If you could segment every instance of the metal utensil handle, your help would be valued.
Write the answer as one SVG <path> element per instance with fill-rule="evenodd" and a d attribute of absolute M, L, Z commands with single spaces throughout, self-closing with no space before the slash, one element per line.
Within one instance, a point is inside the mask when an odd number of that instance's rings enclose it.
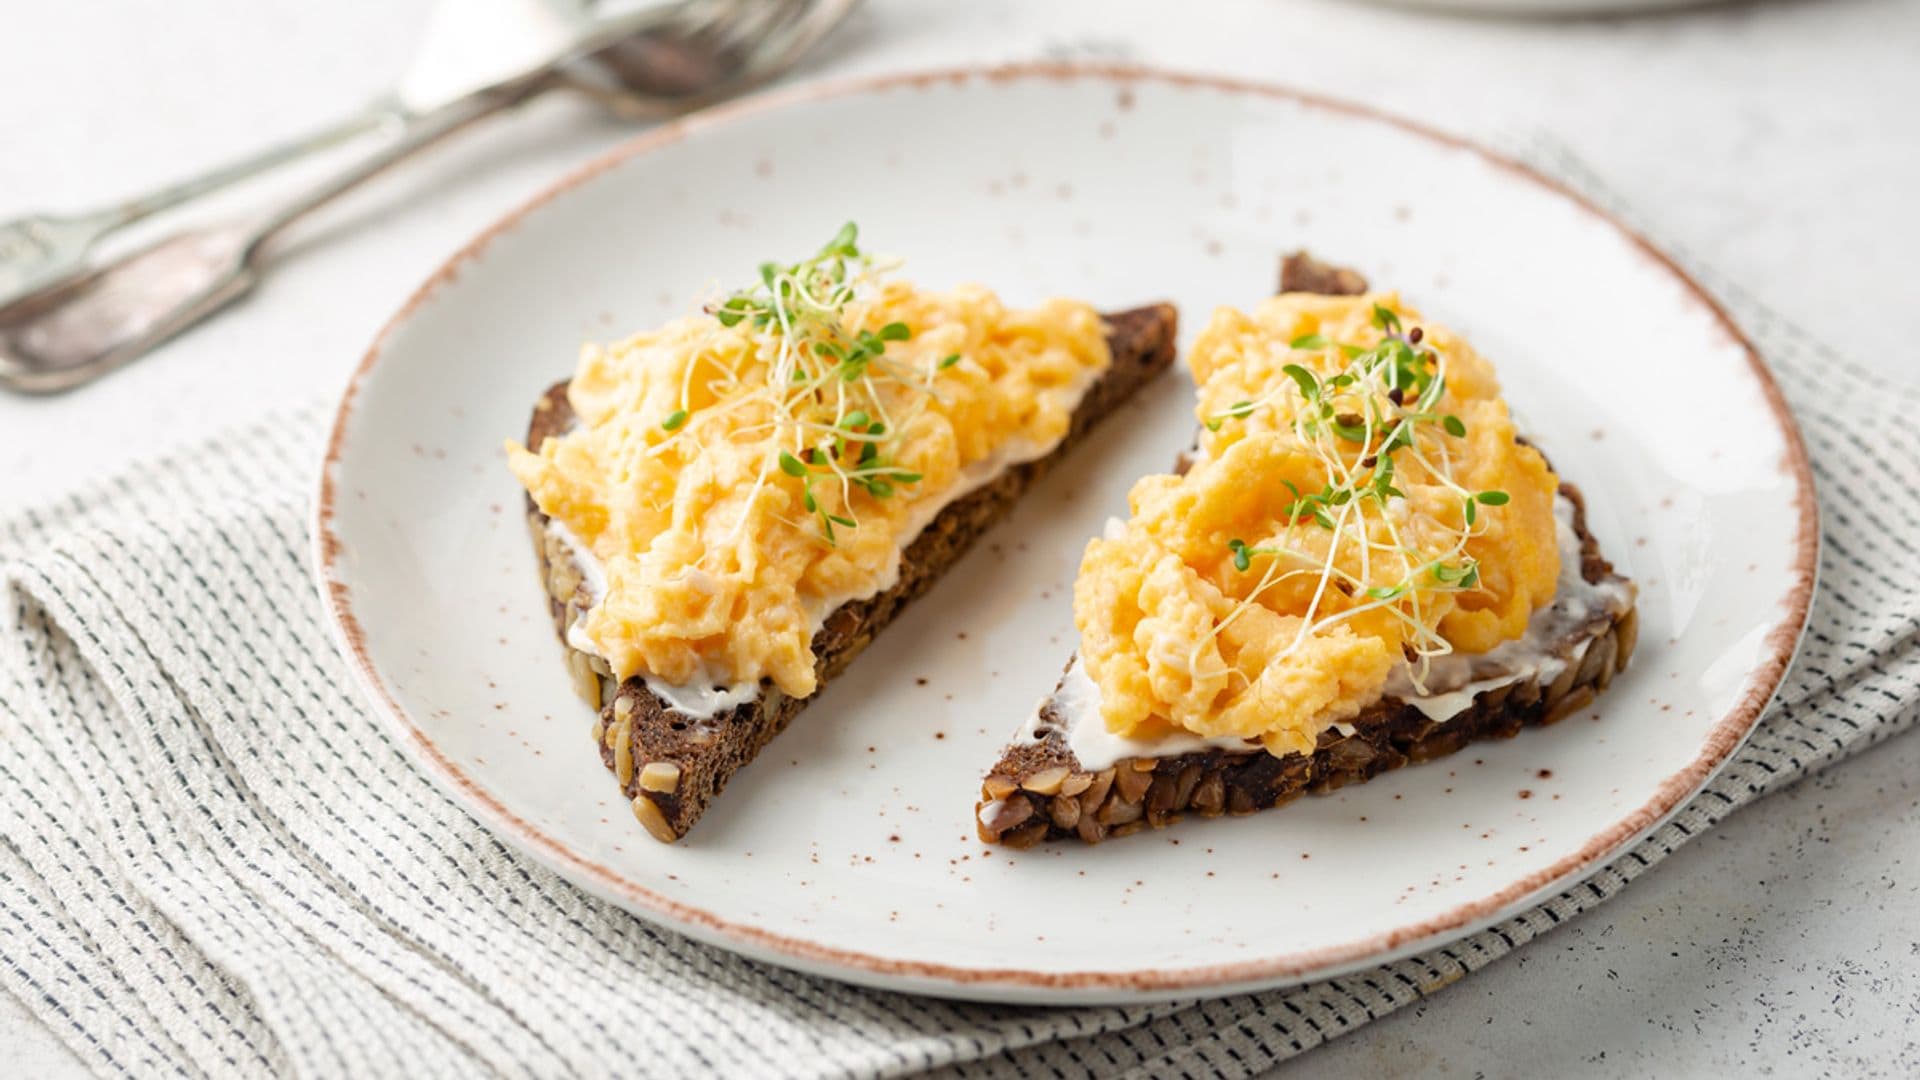
<path fill-rule="evenodd" d="M 531 77 L 471 97 L 410 121 L 394 140 L 297 195 L 251 225 L 189 230 L 105 265 L 66 285 L 0 309 L 0 384 L 28 393 L 58 392 L 82 385 L 143 355 L 249 292 L 259 278 L 262 247 L 287 226 L 412 154 L 541 90 L 545 77 Z M 186 252 L 162 264 L 158 259 Z"/>
<path fill-rule="evenodd" d="M 254 152 L 97 212 L 112 221 L 114 227 L 123 226 L 297 161 L 371 131 L 405 119 L 405 110 L 391 97 L 381 97 L 350 116 L 343 117 L 325 127 Z"/>
<path fill-rule="evenodd" d="M 0 304 L 54 284 L 81 271 L 86 256 L 102 238 L 127 225 L 307 157 L 404 117 L 404 111 L 392 98 L 383 98 L 325 127 L 110 206 L 74 214 L 25 216 L 0 224 Z"/>
<path fill-rule="evenodd" d="M 288 200 L 259 221 L 248 242 L 248 260 L 255 258 L 260 247 L 289 225 L 403 160 L 478 121 L 517 104 L 543 90 L 550 81 L 544 73 L 468 97 L 424 116 L 410 118 L 398 136 L 392 141 Z"/>

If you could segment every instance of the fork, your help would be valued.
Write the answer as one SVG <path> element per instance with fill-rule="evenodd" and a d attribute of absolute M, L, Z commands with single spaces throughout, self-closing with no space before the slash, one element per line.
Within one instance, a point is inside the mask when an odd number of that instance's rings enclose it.
<path fill-rule="evenodd" d="M 434 43 L 452 33 L 437 22 L 430 27 L 429 44 L 395 94 L 333 127 L 121 207 L 65 219 L 40 217 L 0 227 L 0 294 L 8 283 L 8 257 L 27 250 L 29 261 L 12 263 L 15 275 L 31 275 L 33 245 L 52 235 L 69 265 L 36 272 L 24 293 L 0 303 L 0 386 L 32 394 L 69 390 L 134 360 L 252 290 L 266 267 L 265 244 L 295 222 L 401 160 L 483 119 L 558 86 L 580 90 L 626 117 L 662 118 L 690 111 L 751 89 L 785 72 L 849 14 L 859 0 L 695 0 L 669 5 L 655 2 L 594 22 L 565 22 L 545 0 L 507 0 L 530 20 L 517 28 L 525 39 L 473 70 L 471 55 L 435 66 Z M 92 270 L 77 270 L 90 244 L 114 228 L 384 124 L 399 127 L 389 142 L 255 220 L 190 227 Z M 444 0 L 433 19 L 460 20 L 472 0 Z M 612 78 L 592 79 L 575 65 L 588 59 Z"/>

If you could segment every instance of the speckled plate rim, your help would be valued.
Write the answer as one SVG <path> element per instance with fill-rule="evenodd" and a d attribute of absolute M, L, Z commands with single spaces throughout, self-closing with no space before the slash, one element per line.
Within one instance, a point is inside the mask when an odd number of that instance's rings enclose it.
<path fill-rule="evenodd" d="M 1043 62 L 957 68 L 826 81 L 761 95 L 652 129 L 572 171 L 476 236 L 430 275 L 380 331 L 346 385 L 321 462 L 312 536 L 316 578 L 329 622 L 374 710 L 432 780 L 498 835 L 595 895 L 706 942 L 777 964 L 848 981 L 955 997 L 1093 1002 L 1221 994 L 1329 977 L 1436 947 L 1479 930 L 1591 872 L 1666 821 L 1709 781 L 1746 739 L 1779 686 L 1803 632 L 1815 587 L 1819 529 L 1811 467 L 1800 431 L 1775 380 L 1754 346 L 1713 297 L 1654 244 L 1571 188 L 1514 160 L 1447 133 L 1362 105 L 1261 82 L 1127 65 Z M 1710 729 L 1695 760 L 1663 781 L 1649 801 L 1591 837 L 1577 852 L 1494 893 L 1437 916 L 1357 941 L 1226 964 L 1124 971 L 1049 972 L 1014 968 L 970 968 L 872 955 L 771 932 L 656 893 L 570 848 L 522 818 L 450 760 L 401 705 L 372 659 L 349 591 L 335 570 L 343 547 L 333 524 L 337 492 L 334 475 L 361 390 L 397 329 L 501 236 L 544 205 L 628 160 L 751 115 L 895 88 L 976 81 L 1100 80 L 1121 89 L 1139 83 L 1194 87 L 1282 100 L 1399 129 L 1409 135 L 1472 153 L 1551 192 L 1614 229 L 1664 271 L 1745 353 L 1787 448 L 1779 467 L 1793 481 L 1799 527 L 1780 620 L 1765 637 L 1767 649 L 1742 699 Z"/>

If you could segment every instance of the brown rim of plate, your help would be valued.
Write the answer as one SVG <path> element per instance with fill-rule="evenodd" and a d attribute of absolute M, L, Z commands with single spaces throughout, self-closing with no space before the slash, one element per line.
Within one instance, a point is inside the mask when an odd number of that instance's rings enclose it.
<path fill-rule="evenodd" d="M 1460 138 L 1366 106 L 1250 80 L 1171 72 L 1129 64 L 1033 62 L 830 80 L 767 93 L 659 126 L 600 155 L 537 194 L 466 244 L 429 276 L 380 331 L 347 384 L 327 445 L 315 513 L 314 548 L 322 598 L 359 677 L 397 735 L 423 756 L 429 775 L 518 846 L 595 894 L 668 921 L 709 942 L 771 952 L 801 966 L 861 981 L 860 974 L 927 981 L 922 990 L 939 992 L 941 982 L 964 995 L 991 988 L 1082 990 L 1169 995 L 1191 991 L 1221 991 L 1327 975 L 1442 944 L 1494 922 L 1551 887 L 1570 882 L 1660 824 L 1711 778 L 1749 734 L 1785 675 L 1810 610 L 1818 553 L 1817 508 L 1809 459 L 1799 429 L 1773 377 L 1754 347 L 1717 302 L 1666 254 L 1583 195 L 1523 164 Z M 1413 924 L 1358 941 L 1271 957 L 1194 968 L 1064 972 L 971 968 L 896 959 L 827 946 L 737 923 L 649 890 L 558 842 L 521 818 L 451 762 L 413 721 L 383 682 L 370 656 L 349 594 L 334 572 L 341 545 L 333 529 L 334 471 L 362 382 L 379 360 L 394 330 L 493 241 L 543 205 L 629 159 L 734 120 L 797 105 L 899 88 L 968 83 L 976 79 L 991 83 L 1032 80 L 1105 80 L 1119 90 L 1122 109 L 1131 106 L 1130 85 L 1141 83 L 1204 88 L 1277 99 L 1393 126 L 1417 137 L 1473 153 L 1566 199 L 1612 227 L 1672 276 L 1744 351 L 1788 448 L 1780 469 L 1794 479 L 1799 526 L 1792 584 L 1783 601 L 1784 616 L 1767 637 L 1768 650 L 1740 702 L 1709 731 L 1698 758 L 1663 782 L 1649 802 L 1589 839 L 1579 851 L 1482 899 Z"/>

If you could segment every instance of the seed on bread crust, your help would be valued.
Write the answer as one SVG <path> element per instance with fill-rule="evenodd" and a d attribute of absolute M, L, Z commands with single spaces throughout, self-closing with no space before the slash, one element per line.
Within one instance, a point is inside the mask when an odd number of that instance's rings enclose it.
<path fill-rule="evenodd" d="M 1632 608 L 1615 625 L 1615 636 L 1617 644 L 1615 672 L 1624 670 L 1637 642 L 1638 619 L 1637 608 Z"/>
<path fill-rule="evenodd" d="M 632 750 L 633 723 L 631 717 L 615 721 L 614 727 L 614 743 L 613 748 L 615 777 L 622 792 L 627 789 L 633 777 L 634 769 Z"/>
<path fill-rule="evenodd" d="M 663 793 L 673 793 L 678 787 L 681 776 L 680 766 L 672 762 L 664 761 L 648 762 L 639 772 L 638 777 L 639 786 L 644 790 Z"/>
<path fill-rule="evenodd" d="M 1619 667 L 1617 663 L 1617 635 L 1611 633 L 1595 644 L 1602 651 L 1598 661 L 1599 665 L 1593 683 L 1597 691 L 1603 692 L 1607 689 Z"/>
<path fill-rule="evenodd" d="M 1065 766 L 1056 766 L 1033 774 L 1021 782 L 1020 786 L 1037 794 L 1051 796 L 1061 792 L 1063 784 L 1071 771 Z"/>
<path fill-rule="evenodd" d="M 1218 816 L 1223 812 L 1225 799 L 1225 784 L 1223 774 L 1215 771 L 1205 775 L 1194 789 L 1190 805 L 1196 811 L 1208 817 Z"/>
<path fill-rule="evenodd" d="M 1005 836 L 1001 842 L 1006 846 L 1017 849 L 1026 849 L 1034 846 L 1047 836 L 1048 824 L 1046 820 L 1032 822 Z"/>
<path fill-rule="evenodd" d="M 1551 725 L 1591 705 L 1598 696 L 1593 686 L 1585 686 L 1571 693 L 1556 706 L 1548 711 L 1541 721 L 1541 725 Z"/>
<path fill-rule="evenodd" d="M 654 838 L 664 843 L 672 843 L 678 838 L 657 803 L 647 795 L 643 794 L 633 798 L 632 807 L 635 817 Z"/>
<path fill-rule="evenodd" d="M 1572 688 L 1579 673 L 1580 664 L 1570 662 L 1565 664 L 1559 675 L 1551 682 L 1543 693 L 1543 701 L 1550 708 L 1563 699 Z"/>
<path fill-rule="evenodd" d="M 1120 800 L 1127 803 L 1138 803 L 1153 781 L 1153 772 L 1140 770 L 1135 762 L 1134 767 L 1116 769 L 1114 784 L 1115 793 Z"/>
<path fill-rule="evenodd" d="M 1013 798 L 992 802 L 981 808 L 979 818 L 982 827 L 997 832 L 1003 832 L 1016 828 L 1034 815 L 1034 803 L 1026 798 Z"/>
<path fill-rule="evenodd" d="M 596 708 L 600 707 L 601 685 L 590 664 L 584 658 L 584 654 L 570 653 L 567 661 L 569 674 L 576 694 L 584 701 Z"/>
<path fill-rule="evenodd" d="M 1193 795 L 1204 773 L 1204 769 L 1197 763 L 1191 763 L 1181 770 L 1176 780 L 1175 791 L 1172 804 L 1174 809 L 1184 809 L 1189 806 Z"/>
<path fill-rule="evenodd" d="M 1107 837 L 1107 827 L 1099 821 L 1096 814 L 1083 812 L 1078 824 L 1075 834 L 1084 842 L 1091 844 L 1099 843 Z"/>
<path fill-rule="evenodd" d="M 1083 814 L 1090 817 L 1106 798 L 1110 791 L 1116 775 L 1116 769 L 1108 768 L 1094 775 L 1092 784 L 1080 796 Z"/>

